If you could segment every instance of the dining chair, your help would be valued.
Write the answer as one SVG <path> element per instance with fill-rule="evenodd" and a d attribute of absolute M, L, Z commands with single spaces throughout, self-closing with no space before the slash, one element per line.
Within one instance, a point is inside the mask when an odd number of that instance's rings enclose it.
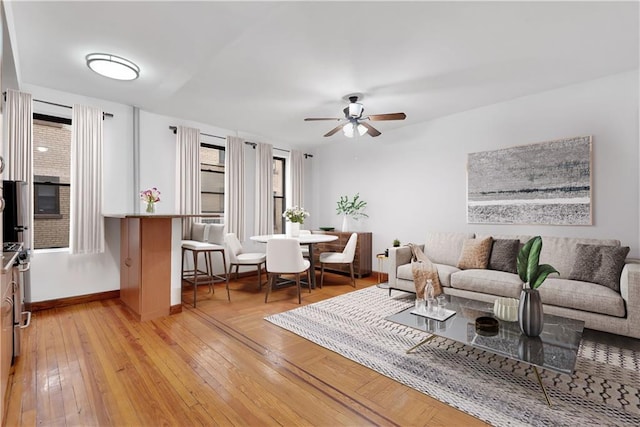
<path fill-rule="evenodd" d="M 209 242 L 209 224 L 201 223 L 194 223 L 191 228 L 190 239 L 181 241 L 182 252 L 181 269 L 181 279 L 192 284 L 194 289 L 193 304 L 194 308 L 196 307 L 197 297 L 197 286 L 201 284 L 209 284 L 209 294 L 214 292 L 213 285 L 218 281 L 225 281 L 228 299 L 230 302 L 229 283 L 224 245 Z M 224 269 L 224 275 L 214 274 L 211 255 L 216 253 L 221 255 Z M 187 251 L 191 252 L 193 261 L 193 269 L 185 270 L 185 256 Z M 204 254 L 205 270 L 200 270 L 198 264 L 201 253 Z"/>
<path fill-rule="evenodd" d="M 342 252 L 324 252 L 320 254 L 319 260 L 321 267 L 320 283 L 319 287 L 322 288 L 323 282 L 325 264 L 349 264 L 351 276 L 352 286 L 356 288 L 353 265 L 358 237 L 357 233 L 352 233 L 345 246 Z"/>
<path fill-rule="evenodd" d="M 309 249 L 308 245 L 301 245 L 302 253 L 304 258 L 309 258 Z M 310 230 L 300 229 L 299 231 L 299 235 L 308 235 L 312 234 Z"/>
<path fill-rule="evenodd" d="M 310 262 L 302 257 L 302 251 L 298 240 L 293 238 L 268 239 L 266 249 L 268 284 L 265 296 L 265 304 L 270 293 L 275 284 L 278 277 L 283 274 L 295 274 L 298 299 L 298 303 L 301 304 L 301 293 L 300 274 L 307 271 L 307 282 L 309 285 L 309 291 L 311 293 Z"/>
<path fill-rule="evenodd" d="M 262 273 L 262 265 L 266 263 L 266 254 L 262 253 L 244 252 L 242 245 L 235 233 L 227 233 L 224 239 L 226 247 L 227 247 L 230 260 L 229 275 L 234 266 L 236 267 L 235 276 L 236 280 L 238 279 L 240 266 L 256 266 L 258 277 L 258 289 L 262 289 L 262 283 L 261 279 Z"/>

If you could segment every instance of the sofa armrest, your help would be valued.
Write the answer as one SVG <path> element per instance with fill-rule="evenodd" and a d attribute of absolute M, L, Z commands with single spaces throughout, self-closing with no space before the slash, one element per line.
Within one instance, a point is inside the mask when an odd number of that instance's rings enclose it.
<path fill-rule="evenodd" d="M 627 260 L 622 272 L 620 282 L 620 292 L 622 297 L 625 301 L 627 317 L 629 321 L 629 326 L 631 334 L 636 337 L 640 336 L 640 261 L 636 260 Z"/>
<path fill-rule="evenodd" d="M 393 286 L 396 284 L 397 276 L 397 268 L 402 265 L 409 264 L 411 261 L 412 255 L 411 250 L 409 246 L 404 246 L 400 247 L 394 247 L 388 249 L 389 253 L 388 259 L 389 263 L 388 280 L 389 285 Z M 423 249 L 425 245 L 419 245 L 420 248 Z"/>

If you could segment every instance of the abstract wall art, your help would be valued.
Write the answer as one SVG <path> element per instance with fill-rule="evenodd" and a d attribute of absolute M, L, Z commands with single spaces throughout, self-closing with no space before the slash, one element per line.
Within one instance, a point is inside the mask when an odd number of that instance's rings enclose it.
<path fill-rule="evenodd" d="M 592 225 L 591 189 L 592 185 L 592 145 L 591 136 L 583 136 L 489 151 L 468 154 L 467 173 L 467 223 L 514 224 L 581 225 Z"/>

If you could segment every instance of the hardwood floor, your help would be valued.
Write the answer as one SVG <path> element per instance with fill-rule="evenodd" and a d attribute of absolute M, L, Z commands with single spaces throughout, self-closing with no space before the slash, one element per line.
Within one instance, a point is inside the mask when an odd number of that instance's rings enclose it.
<path fill-rule="evenodd" d="M 264 304 L 264 291 L 258 292 L 254 275 L 231 283 L 231 303 L 227 302 L 224 286 L 218 283 L 215 295 L 207 294 L 206 285 L 199 289 L 197 310 L 191 306 L 192 290 L 185 287 L 183 313 L 139 323 L 116 298 L 35 312 L 30 327 L 23 332 L 24 350 L 14 368 L 5 425 L 67 425 L 71 426 L 108 425 L 239 425 L 243 426 L 282 425 L 484 425 L 480 421 L 263 320 L 265 316 L 298 307 L 295 287 L 272 291 L 269 303 Z M 303 289 L 303 305 L 353 291 L 348 277 L 328 273 L 325 278 L 325 286 L 310 293 Z M 376 283 L 373 278 L 356 280 L 358 289 Z"/>

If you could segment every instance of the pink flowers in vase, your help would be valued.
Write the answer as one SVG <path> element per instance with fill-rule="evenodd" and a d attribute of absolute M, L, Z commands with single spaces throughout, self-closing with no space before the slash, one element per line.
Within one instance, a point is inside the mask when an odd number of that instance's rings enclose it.
<path fill-rule="evenodd" d="M 155 203 L 160 201 L 160 197 L 161 192 L 155 187 L 140 192 L 140 199 L 147 204 L 146 211 L 148 213 L 155 213 Z"/>

